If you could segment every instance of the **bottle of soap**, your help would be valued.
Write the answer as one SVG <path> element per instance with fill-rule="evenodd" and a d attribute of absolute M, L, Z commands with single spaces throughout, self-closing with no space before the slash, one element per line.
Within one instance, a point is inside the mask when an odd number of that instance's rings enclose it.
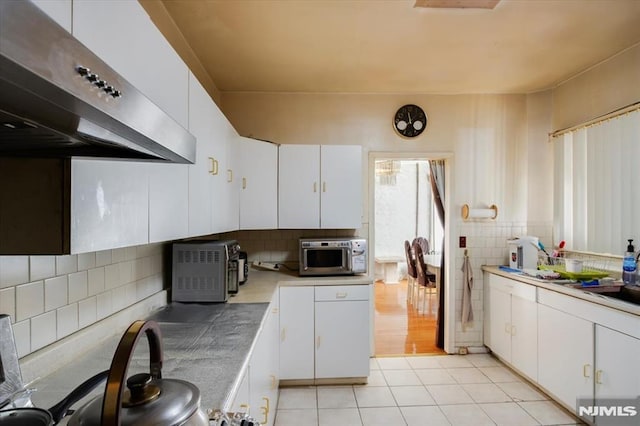
<path fill-rule="evenodd" d="M 635 284 L 637 266 L 635 256 L 635 249 L 632 243 L 633 239 L 628 240 L 629 243 L 623 259 L 623 271 L 622 278 L 625 285 L 631 285 Z"/>

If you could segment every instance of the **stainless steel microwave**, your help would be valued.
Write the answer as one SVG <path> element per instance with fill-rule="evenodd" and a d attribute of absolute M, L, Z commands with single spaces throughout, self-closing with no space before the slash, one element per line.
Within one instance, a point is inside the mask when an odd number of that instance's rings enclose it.
<path fill-rule="evenodd" d="M 323 238 L 317 239 L 305 238 L 299 240 L 299 275 L 304 276 L 319 276 L 367 274 L 367 240 L 358 238 Z"/>

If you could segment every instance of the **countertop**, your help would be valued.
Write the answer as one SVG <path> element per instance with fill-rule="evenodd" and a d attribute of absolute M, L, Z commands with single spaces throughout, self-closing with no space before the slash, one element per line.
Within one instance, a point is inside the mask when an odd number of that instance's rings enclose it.
<path fill-rule="evenodd" d="M 223 408 L 238 382 L 240 374 L 247 364 L 254 341 L 266 317 L 269 304 L 278 286 L 299 285 L 366 285 L 372 283 L 372 278 L 367 276 L 321 277 L 302 277 L 291 271 L 266 271 L 251 269 L 247 282 L 240 286 L 239 292 L 229 298 L 228 303 L 215 303 L 207 304 L 174 302 L 154 312 L 147 318 L 158 322 L 161 332 L 164 360 L 162 372 L 164 379 L 183 379 L 196 385 L 201 391 L 201 406 L 206 409 Z M 30 386 L 38 389 L 32 396 L 35 407 L 48 408 L 59 401 L 84 380 L 93 375 L 108 368 L 120 338 L 124 334 L 124 330 L 88 352 L 78 356 L 72 363 L 34 382 Z M 142 339 L 138 343 L 128 372 L 128 376 L 140 372 L 149 372 L 147 339 Z M 104 392 L 104 385 L 75 405 L 80 406 L 92 398 Z"/>
<path fill-rule="evenodd" d="M 516 280 L 542 288 L 564 294 L 621 311 L 640 316 L 640 306 L 636 304 L 620 300 L 566 285 L 536 278 L 519 273 L 501 270 L 499 266 L 483 266 L 483 270 L 490 273 Z"/>

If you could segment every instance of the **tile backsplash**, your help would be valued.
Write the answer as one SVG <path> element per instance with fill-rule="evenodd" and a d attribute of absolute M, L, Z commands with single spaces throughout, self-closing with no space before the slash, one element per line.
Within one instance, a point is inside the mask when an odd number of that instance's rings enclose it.
<path fill-rule="evenodd" d="M 19 356 L 23 357 L 76 332 L 163 290 L 163 244 L 146 245 L 65 256 L 0 256 L 0 313 L 11 315 Z"/>

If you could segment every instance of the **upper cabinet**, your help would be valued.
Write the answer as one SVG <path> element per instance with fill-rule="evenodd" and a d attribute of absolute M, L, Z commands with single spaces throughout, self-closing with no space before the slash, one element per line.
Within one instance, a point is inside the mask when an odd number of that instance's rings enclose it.
<path fill-rule="evenodd" d="M 278 204 L 278 145 L 245 137 L 238 137 L 238 167 L 240 182 L 240 212 L 239 225 L 240 229 L 276 229 L 278 225 Z"/>
<path fill-rule="evenodd" d="M 137 1 L 85 0 L 73 0 L 73 35 L 181 125 L 188 128 L 188 68 L 163 36 Z"/>
<path fill-rule="evenodd" d="M 67 31 L 71 34 L 72 18 L 72 0 L 31 0 L 36 5 L 50 17 L 54 20 Z"/>
<path fill-rule="evenodd" d="M 356 229 L 362 227 L 362 151 L 360 146 L 344 145 L 281 145 L 279 149 L 279 164 L 278 227 L 284 229 Z"/>

